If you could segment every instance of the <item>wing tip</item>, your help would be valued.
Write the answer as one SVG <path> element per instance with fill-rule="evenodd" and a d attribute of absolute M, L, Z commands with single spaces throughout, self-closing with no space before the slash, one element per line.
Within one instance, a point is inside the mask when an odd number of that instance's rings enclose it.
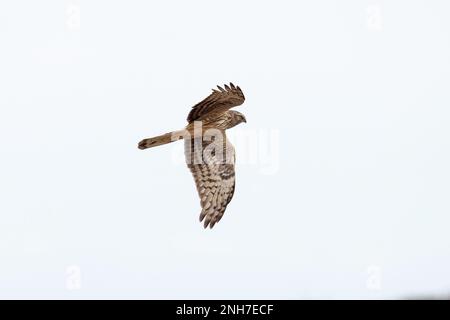
<path fill-rule="evenodd" d="M 220 219 L 218 221 L 214 216 L 208 215 L 207 214 L 203 212 L 200 214 L 199 221 L 202 222 L 203 222 L 203 228 L 206 229 L 209 227 L 211 230 L 214 226 Z M 204 223 L 203 221 L 204 219 Z"/>
<path fill-rule="evenodd" d="M 238 86 L 234 85 L 231 81 L 229 84 L 224 84 L 223 87 L 219 85 L 217 85 L 217 89 L 215 88 L 212 89 L 213 93 L 218 93 L 225 92 L 236 91 L 236 90 L 242 93 L 242 89 Z M 218 89 L 220 90 L 217 90 Z"/>

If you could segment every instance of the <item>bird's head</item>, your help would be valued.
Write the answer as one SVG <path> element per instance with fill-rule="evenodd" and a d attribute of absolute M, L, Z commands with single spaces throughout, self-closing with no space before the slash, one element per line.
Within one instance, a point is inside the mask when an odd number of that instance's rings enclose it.
<path fill-rule="evenodd" d="M 230 123 L 228 127 L 229 128 L 231 128 L 243 122 L 245 123 L 247 122 L 245 116 L 241 113 L 237 111 L 229 111 L 230 119 Z"/>

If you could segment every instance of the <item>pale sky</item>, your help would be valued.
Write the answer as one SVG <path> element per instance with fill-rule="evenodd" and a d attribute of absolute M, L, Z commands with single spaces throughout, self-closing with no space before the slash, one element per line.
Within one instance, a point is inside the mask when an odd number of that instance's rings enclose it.
<path fill-rule="evenodd" d="M 0 298 L 58 298 L 223 299 L 400 298 L 426 294 L 447 294 L 450 290 L 450 166 L 450 38 L 449 3 L 445 1 L 376 0 L 318 1 L 114 1 L 99 0 L 21 1 L 0 2 L 0 260 Z M 239 109 L 249 121 L 229 131 L 237 150 L 236 193 L 222 220 L 211 230 L 204 230 L 198 220 L 200 205 L 192 178 L 182 159 L 183 142 L 144 151 L 136 149 L 140 139 L 183 128 L 190 107 L 208 95 L 213 86 L 231 81 L 242 88 L 247 100 Z"/>

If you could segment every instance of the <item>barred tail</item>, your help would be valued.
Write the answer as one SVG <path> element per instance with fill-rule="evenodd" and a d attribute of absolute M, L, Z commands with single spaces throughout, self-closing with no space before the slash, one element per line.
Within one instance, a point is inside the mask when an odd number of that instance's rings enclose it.
<path fill-rule="evenodd" d="M 182 139 L 183 139 L 185 131 L 183 130 L 179 130 L 181 131 L 176 131 L 167 133 L 162 135 L 150 138 L 145 139 L 139 142 L 138 147 L 141 150 L 166 144 Z"/>

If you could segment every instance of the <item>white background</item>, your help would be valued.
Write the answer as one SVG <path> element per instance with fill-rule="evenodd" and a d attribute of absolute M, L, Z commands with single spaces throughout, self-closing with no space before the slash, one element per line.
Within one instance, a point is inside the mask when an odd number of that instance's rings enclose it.
<path fill-rule="evenodd" d="M 342 1 L 82 1 L 1 1 L 0 12 L 0 298 L 401 298 L 450 292 L 450 240 L 449 230 L 450 154 L 450 26 L 448 1 L 364 0 Z M 258 132 L 258 143 L 271 146 L 269 158 L 259 155 L 256 162 L 238 163 L 236 194 L 221 222 L 211 230 L 204 230 L 198 220 L 200 207 L 192 177 L 182 162 L 173 160 L 182 148 L 182 142 L 142 152 L 136 148 L 140 139 L 183 127 L 190 107 L 208 95 L 213 86 L 231 81 L 243 88 L 247 102 L 240 108 L 249 122 L 231 130 L 236 138 L 247 132 Z M 238 147 L 238 160 L 244 149 Z"/>

